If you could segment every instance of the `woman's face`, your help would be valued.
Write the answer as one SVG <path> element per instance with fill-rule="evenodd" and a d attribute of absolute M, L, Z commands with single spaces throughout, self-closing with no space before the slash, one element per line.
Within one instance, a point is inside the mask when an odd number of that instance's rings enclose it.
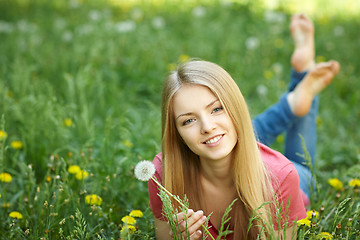
<path fill-rule="evenodd" d="M 174 115 L 177 129 L 185 144 L 196 154 L 203 160 L 218 160 L 228 158 L 237 142 L 237 134 L 234 125 L 232 121 L 221 104 L 218 98 L 211 92 L 209 88 L 199 85 L 185 85 L 174 95 L 173 103 Z"/>

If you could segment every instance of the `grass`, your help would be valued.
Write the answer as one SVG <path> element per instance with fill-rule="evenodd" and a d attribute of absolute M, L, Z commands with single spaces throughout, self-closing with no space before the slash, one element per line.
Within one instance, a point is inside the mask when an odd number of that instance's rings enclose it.
<path fill-rule="evenodd" d="M 140 160 L 153 158 L 160 149 L 160 93 L 163 80 L 172 66 L 188 56 L 216 62 L 231 73 L 247 99 L 251 113 L 254 116 L 276 101 L 286 89 L 290 70 L 289 59 L 293 47 L 288 28 L 288 20 L 294 7 L 283 2 L 273 16 L 259 1 L 239 1 L 233 4 L 223 4 L 219 1 L 187 1 L 149 2 L 142 1 L 100 3 L 96 1 L 85 3 L 78 1 L 14 1 L 0 0 L 0 97 L 1 131 L 8 136 L 0 138 L 0 172 L 10 173 L 12 182 L 0 182 L 1 203 L 0 214 L 0 238 L 19 239 L 51 239 L 88 238 L 118 239 L 124 223 L 121 219 L 135 209 L 141 210 L 145 216 L 136 219 L 137 230 L 129 236 L 133 239 L 151 239 L 154 235 L 152 215 L 148 208 L 147 185 L 134 179 L 133 168 Z M 316 231 L 336 232 L 337 222 L 342 223 L 341 234 L 346 237 L 347 216 L 355 217 L 352 227 L 359 230 L 359 197 L 353 187 L 348 186 L 349 180 L 360 178 L 359 118 L 360 110 L 357 106 L 360 101 L 359 61 L 357 52 L 359 35 L 358 28 L 359 20 L 343 13 L 331 14 L 322 11 L 320 15 L 312 14 L 316 27 L 316 43 L 318 59 L 337 59 L 343 68 L 330 87 L 322 93 L 318 129 L 318 151 L 315 168 L 318 180 L 318 194 L 314 196 L 311 207 L 322 213 Z M 76 165 L 90 174 L 87 178 L 79 180 L 67 170 L 72 165 Z M 90 193 L 102 197 L 101 205 L 86 204 L 85 199 Z M 328 178 L 340 178 L 344 187 L 334 190 L 328 183 Z M 341 214 L 335 215 L 336 207 L 350 196 Z M 22 219 L 11 218 L 8 214 L 14 211 L 21 213 Z M 11 147 L 12 141 L 21 141 L 22 147 Z M 282 137 L 273 147 L 281 151 Z"/>

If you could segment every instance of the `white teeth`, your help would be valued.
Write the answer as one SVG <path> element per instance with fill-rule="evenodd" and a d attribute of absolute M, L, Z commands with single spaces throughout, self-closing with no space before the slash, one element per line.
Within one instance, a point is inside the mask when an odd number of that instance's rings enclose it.
<path fill-rule="evenodd" d="M 220 140 L 222 136 L 219 136 L 215 137 L 205 142 L 207 144 L 215 143 L 216 142 Z"/>

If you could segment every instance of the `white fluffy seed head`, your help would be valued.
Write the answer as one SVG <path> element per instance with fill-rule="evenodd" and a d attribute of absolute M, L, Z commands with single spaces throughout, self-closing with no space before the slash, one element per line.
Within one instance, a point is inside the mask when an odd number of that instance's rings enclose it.
<path fill-rule="evenodd" d="M 137 164 L 134 171 L 135 175 L 136 178 L 141 181 L 146 181 L 150 180 L 153 175 L 154 175 L 156 170 L 154 165 L 151 161 L 145 160 L 143 160 Z"/>

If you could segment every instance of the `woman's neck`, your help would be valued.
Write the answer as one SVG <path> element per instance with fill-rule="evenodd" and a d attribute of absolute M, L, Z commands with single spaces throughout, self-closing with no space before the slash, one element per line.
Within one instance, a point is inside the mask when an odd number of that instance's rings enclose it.
<path fill-rule="evenodd" d="M 228 156 L 227 158 L 219 160 L 214 160 L 210 161 L 208 160 L 200 159 L 201 165 L 201 177 L 209 183 L 213 184 L 216 188 L 217 186 L 228 187 L 233 187 L 233 178 L 231 166 L 231 156 Z"/>

